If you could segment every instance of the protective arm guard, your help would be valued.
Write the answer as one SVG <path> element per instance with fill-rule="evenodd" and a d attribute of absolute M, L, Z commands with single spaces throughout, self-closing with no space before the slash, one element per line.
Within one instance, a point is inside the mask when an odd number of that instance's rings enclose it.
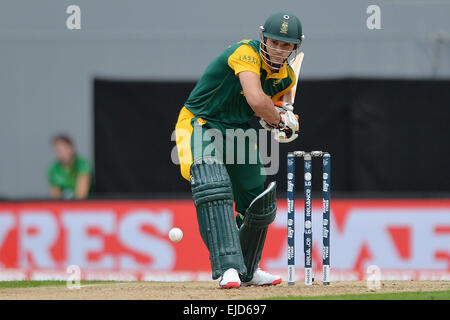
<path fill-rule="evenodd" d="M 213 158 L 204 158 L 194 162 L 191 167 L 191 186 L 193 199 L 197 210 L 197 217 L 201 236 L 210 253 L 210 257 L 212 272 L 212 279 L 218 279 L 228 268 L 234 268 L 241 274 L 246 274 L 247 272 L 243 257 L 239 239 L 239 235 L 234 216 L 233 207 L 233 200 L 232 185 L 224 164 L 219 162 Z"/>
<path fill-rule="evenodd" d="M 277 209 L 276 196 L 276 182 L 271 182 L 264 192 L 255 198 L 252 202 L 244 215 L 244 219 L 239 231 L 240 235 L 240 241 L 244 258 L 245 264 L 247 268 L 247 275 L 246 275 L 240 279 L 244 282 L 250 281 L 259 264 L 264 246 L 268 227 L 275 219 Z"/>

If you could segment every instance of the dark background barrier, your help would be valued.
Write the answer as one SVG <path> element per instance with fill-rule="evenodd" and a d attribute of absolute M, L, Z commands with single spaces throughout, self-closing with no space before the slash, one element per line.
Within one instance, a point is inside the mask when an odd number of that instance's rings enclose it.
<path fill-rule="evenodd" d="M 280 168 L 278 173 L 267 181 L 278 180 L 280 191 L 286 190 L 286 153 L 295 150 L 326 150 L 332 154 L 332 192 L 448 192 L 450 188 L 449 144 L 450 138 L 450 81 L 387 80 L 345 79 L 325 81 L 301 81 L 295 108 L 300 117 L 300 137 L 292 143 L 280 145 Z M 171 138 L 180 109 L 196 82 L 145 82 L 113 81 L 96 79 L 94 92 L 96 195 L 115 193 L 125 194 L 190 193 L 189 184 L 181 178 L 179 167 L 172 163 L 171 156 L 175 143 Z M 313 188 L 320 191 L 321 175 L 319 159 L 313 162 Z M 300 190 L 302 185 L 302 162 L 298 160 L 296 182 Z"/>

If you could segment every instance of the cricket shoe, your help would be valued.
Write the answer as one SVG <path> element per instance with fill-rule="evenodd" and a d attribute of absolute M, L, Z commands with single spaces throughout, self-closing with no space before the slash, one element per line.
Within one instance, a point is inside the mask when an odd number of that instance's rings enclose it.
<path fill-rule="evenodd" d="M 220 288 L 224 289 L 233 288 L 239 288 L 241 284 L 241 279 L 240 281 L 239 275 L 236 269 L 232 268 L 230 268 L 225 271 L 221 278 L 220 283 L 219 281 Z"/>
<path fill-rule="evenodd" d="M 255 272 L 254 271 L 253 277 L 250 281 L 246 282 L 242 282 L 243 287 L 255 285 L 253 286 L 268 286 L 280 284 L 282 281 L 281 277 L 277 275 L 273 275 L 258 268 Z"/>

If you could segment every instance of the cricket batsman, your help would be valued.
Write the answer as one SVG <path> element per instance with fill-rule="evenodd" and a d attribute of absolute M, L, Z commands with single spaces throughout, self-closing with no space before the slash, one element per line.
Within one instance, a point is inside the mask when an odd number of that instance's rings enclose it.
<path fill-rule="evenodd" d="M 261 270 L 259 266 L 268 228 L 275 218 L 277 208 L 276 201 L 276 183 L 272 182 L 265 188 L 266 175 L 257 150 L 258 144 L 248 136 L 243 144 L 236 133 L 253 131 L 248 121 L 254 116 L 260 117 L 264 128 L 271 131 L 281 144 L 290 142 L 297 138 L 299 128 L 298 117 L 294 114 L 292 105 L 283 101 L 291 101 L 289 95 L 296 82 L 296 76 L 287 59 L 298 52 L 303 38 L 301 22 L 294 14 L 282 11 L 271 14 L 260 29 L 260 40 L 244 40 L 230 46 L 211 62 L 181 109 L 175 129 L 179 161 L 182 176 L 191 183 L 192 196 L 197 213 L 198 226 L 202 239 L 209 251 L 213 279 L 220 279 L 219 288 L 237 288 L 250 285 L 267 286 L 281 283 L 281 277 Z M 251 160 L 256 151 L 256 162 Z M 237 157 L 243 157 L 244 161 L 238 162 Z M 237 214 L 235 218 L 233 203 Z"/>

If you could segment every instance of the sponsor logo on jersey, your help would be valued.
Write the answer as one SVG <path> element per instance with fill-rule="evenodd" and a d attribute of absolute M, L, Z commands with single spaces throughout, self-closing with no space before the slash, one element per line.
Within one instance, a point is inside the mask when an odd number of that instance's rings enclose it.
<path fill-rule="evenodd" d="M 258 58 L 254 57 L 255 56 L 244 55 L 240 55 L 239 58 L 239 60 L 249 63 L 255 64 L 259 64 L 259 62 Z"/>
<path fill-rule="evenodd" d="M 274 87 L 280 84 L 281 80 L 282 79 L 275 79 L 272 84 Z"/>

